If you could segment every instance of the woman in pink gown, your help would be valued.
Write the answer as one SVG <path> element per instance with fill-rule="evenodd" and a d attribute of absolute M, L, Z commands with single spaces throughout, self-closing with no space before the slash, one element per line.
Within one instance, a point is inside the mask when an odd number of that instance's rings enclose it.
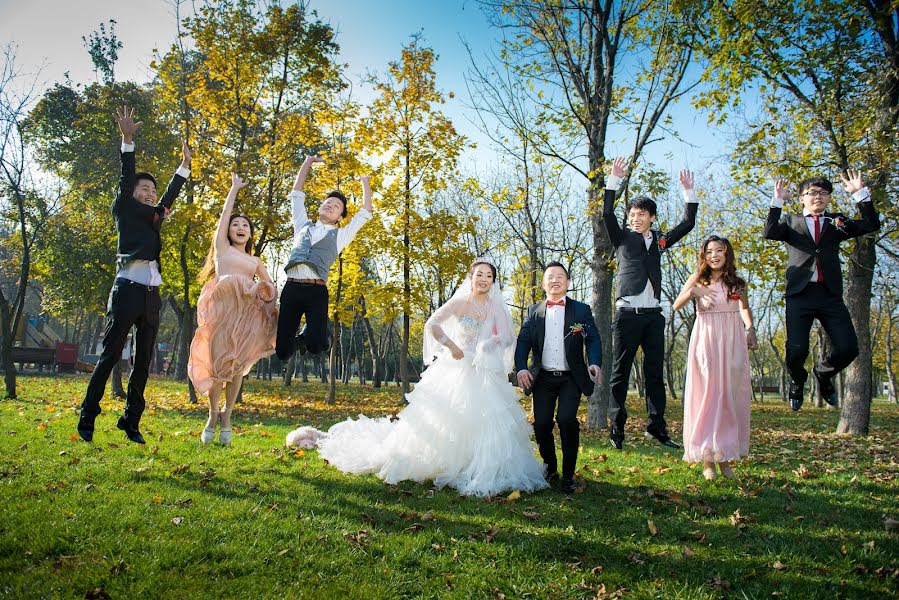
<path fill-rule="evenodd" d="M 258 360 L 274 352 L 278 311 L 275 303 L 276 291 L 262 261 L 253 255 L 253 225 L 245 215 L 231 213 L 238 191 L 247 184 L 232 173 L 232 186 L 225 202 L 214 239 L 199 279 L 206 282 L 201 292 L 197 306 L 198 327 L 191 343 L 188 374 L 198 392 L 209 396 L 209 418 L 201 435 L 204 445 L 215 439 L 216 425 L 220 425 L 219 441 L 227 446 L 232 441 L 231 414 L 243 378 Z M 225 408 L 219 413 L 220 396 L 225 387 Z"/>
<path fill-rule="evenodd" d="M 716 477 L 716 463 L 725 478 L 734 478 L 731 462 L 748 456 L 751 390 L 750 367 L 748 349 L 758 347 L 746 291 L 746 282 L 736 274 L 734 250 L 726 238 L 713 236 L 705 241 L 700 251 L 697 271 L 689 278 L 673 305 L 674 310 L 682 309 L 692 298 L 696 305 L 696 317 L 688 349 L 683 426 L 684 460 L 691 462 L 703 462 L 705 479 L 712 480 Z"/>

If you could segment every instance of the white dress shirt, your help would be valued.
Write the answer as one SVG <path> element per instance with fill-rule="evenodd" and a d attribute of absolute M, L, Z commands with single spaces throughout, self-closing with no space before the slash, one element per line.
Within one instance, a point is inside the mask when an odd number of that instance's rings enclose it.
<path fill-rule="evenodd" d="M 657 300 L 651 282 L 648 278 L 647 283 L 643 291 L 639 295 L 626 296 L 621 298 L 616 301 L 616 307 L 643 308 L 654 308 L 660 306 L 659 300 Z M 620 185 L 622 178 L 612 175 L 607 178 L 606 189 L 613 190 L 617 190 Z M 698 203 L 694 189 L 682 189 L 683 196 L 686 203 Z M 644 235 L 644 241 L 648 252 L 652 242 L 652 232 L 648 230 Z"/>
<path fill-rule="evenodd" d="M 132 259 L 120 265 L 116 274 L 116 278 L 123 278 L 143 285 L 157 287 L 161 285 L 162 280 L 158 262 L 154 260 Z M 121 153 L 135 152 L 135 143 L 127 144 L 123 142 L 121 148 Z M 180 166 L 175 173 L 187 179 L 190 175 L 190 169 Z M 117 255 L 118 260 L 122 258 L 122 255 Z"/>
<path fill-rule="evenodd" d="M 335 226 L 318 222 L 310 224 L 305 205 L 305 192 L 293 190 L 287 195 L 292 204 L 294 235 L 294 247 L 299 246 L 302 235 L 308 228 L 313 245 L 322 239 Z M 337 249 L 339 253 L 354 239 L 360 229 L 372 216 L 370 212 L 364 208 L 361 208 L 345 227 L 337 228 Z M 299 264 L 286 271 L 288 278 L 307 279 L 324 279 L 328 274 L 317 274 L 313 268 L 306 264 Z"/>
<path fill-rule="evenodd" d="M 868 187 L 864 187 L 851 195 L 856 203 L 867 202 L 871 202 L 871 194 Z M 815 239 L 815 220 L 812 211 L 807 210 L 803 212 L 810 235 L 813 240 Z M 819 281 L 819 273 L 820 267 L 816 259 L 814 268 L 811 270 L 810 281 L 816 282 Z M 778 208 L 783 208 L 784 199 L 776 197 L 772 197 L 771 207 Z M 819 227 L 823 228 L 823 220 L 820 220 Z"/>
<path fill-rule="evenodd" d="M 546 306 L 545 317 L 545 332 L 542 356 L 542 368 L 546 370 L 569 371 L 569 366 L 565 355 L 564 344 L 565 331 L 564 333 L 565 306 Z M 570 301 L 565 297 L 566 302 Z"/>

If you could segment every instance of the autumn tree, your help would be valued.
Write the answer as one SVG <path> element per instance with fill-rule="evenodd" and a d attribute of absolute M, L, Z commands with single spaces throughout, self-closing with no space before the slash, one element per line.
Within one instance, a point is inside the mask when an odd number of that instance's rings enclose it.
<path fill-rule="evenodd" d="M 428 304 L 429 288 L 426 279 L 415 277 L 414 265 L 459 265 L 462 260 L 452 252 L 426 244 L 425 235 L 435 226 L 451 232 L 458 225 L 450 214 L 429 217 L 423 210 L 433 193 L 443 186 L 447 174 L 453 171 L 466 144 L 465 138 L 457 133 L 452 123 L 438 108 L 446 99 L 437 86 L 434 64 L 437 58 L 433 50 L 423 45 L 420 37 L 414 36 L 411 42 L 402 48 L 401 59 L 390 63 L 386 74 L 372 77 L 369 82 L 377 94 L 360 129 L 360 138 L 369 152 L 386 158 L 381 168 L 386 185 L 381 193 L 387 235 L 380 250 L 388 257 L 381 265 L 387 278 L 401 282 L 402 287 L 395 299 L 402 309 L 402 332 L 400 371 L 404 394 L 409 391 L 409 347 L 412 316 Z"/>
<path fill-rule="evenodd" d="M 693 49 L 676 43 L 687 34 L 683 28 L 684 15 L 671 13 L 667 4 L 642 0 L 608 1 L 589 0 L 481 0 L 495 25 L 507 32 L 500 57 L 517 76 L 524 89 L 532 91 L 528 100 L 538 108 L 537 117 L 527 132 L 529 140 L 540 153 L 561 162 L 581 176 L 587 187 L 588 215 L 592 229 L 592 252 L 590 264 L 592 275 L 592 307 L 604 345 L 603 378 L 588 403 L 588 427 L 606 428 L 612 354 L 611 341 L 613 250 L 606 233 L 599 208 L 605 180 L 604 170 L 610 126 L 617 123 L 634 138 L 630 156 L 635 163 L 660 128 L 668 129 L 665 117 L 670 106 L 690 88 L 683 83 Z"/>

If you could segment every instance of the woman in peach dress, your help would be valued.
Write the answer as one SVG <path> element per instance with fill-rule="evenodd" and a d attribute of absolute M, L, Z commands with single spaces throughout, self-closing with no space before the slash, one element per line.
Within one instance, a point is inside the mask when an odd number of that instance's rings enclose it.
<path fill-rule="evenodd" d="M 209 396 L 209 418 L 200 437 L 206 445 L 215 439 L 216 425 L 220 426 L 219 441 L 227 446 L 232 441 L 231 415 L 243 378 L 258 360 L 274 352 L 278 313 L 275 301 L 276 290 L 262 261 L 253 255 L 253 225 L 245 215 L 231 213 L 238 191 L 247 184 L 232 173 L 232 185 L 225 202 L 214 239 L 199 279 L 206 282 L 199 297 L 197 308 L 198 327 L 191 343 L 188 374 L 198 392 Z M 220 399 L 223 386 L 225 390 L 225 408 L 219 413 Z"/>
<path fill-rule="evenodd" d="M 723 477 L 734 478 L 731 462 L 748 456 L 751 390 L 749 350 L 758 347 L 746 291 L 746 282 L 736 274 L 734 250 L 726 238 L 713 236 L 705 241 L 700 251 L 697 271 L 689 278 L 673 305 L 674 310 L 682 309 L 692 298 L 696 305 L 696 318 L 691 335 L 688 353 L 683 427 L 684 461 L 703 462 L 705 479 L 716 479 L 716 463 Z"/>

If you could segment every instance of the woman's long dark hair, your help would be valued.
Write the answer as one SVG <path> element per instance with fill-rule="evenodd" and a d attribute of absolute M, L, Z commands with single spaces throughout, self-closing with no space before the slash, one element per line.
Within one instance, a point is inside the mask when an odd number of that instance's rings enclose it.
<path fill-rule="evenodd" d="M 698 283 L 704 286 L 711 285 L 711 280 L 712 268 L 708 263 L 706 259 L 706 252 L 710 243 L 716 242 L 722 244 L 725 249 L 725 263 L 723 271 L 722 280 L 727 289 L 727 293 L 728 297 L 735 293 L 742 294 L 746 287 L 746 283 L 744 279 L 737 275 L 734 250 L 728 239 L 714 235 L 704 242 L 699 252 L 698 269 Z"/>
<path fill-rule="evenodd" d="M 215 246 L 214 241 L 210 243 L 210 247 L 203 265 L 198 275 L 198 279 L 200 283 L 204 284 L 215 275 Z M 233 213 L 230 217 L 228 225 L 229 230 L 232 222 L 237 218 L 243 218 L 249 223 L 250 231 L 250 235 L 245 245 L 244 249 L 247 254 L 253 256 L 254 236 L 255 229 L 253 223 L 248 216 L 242 213 Z"/>

